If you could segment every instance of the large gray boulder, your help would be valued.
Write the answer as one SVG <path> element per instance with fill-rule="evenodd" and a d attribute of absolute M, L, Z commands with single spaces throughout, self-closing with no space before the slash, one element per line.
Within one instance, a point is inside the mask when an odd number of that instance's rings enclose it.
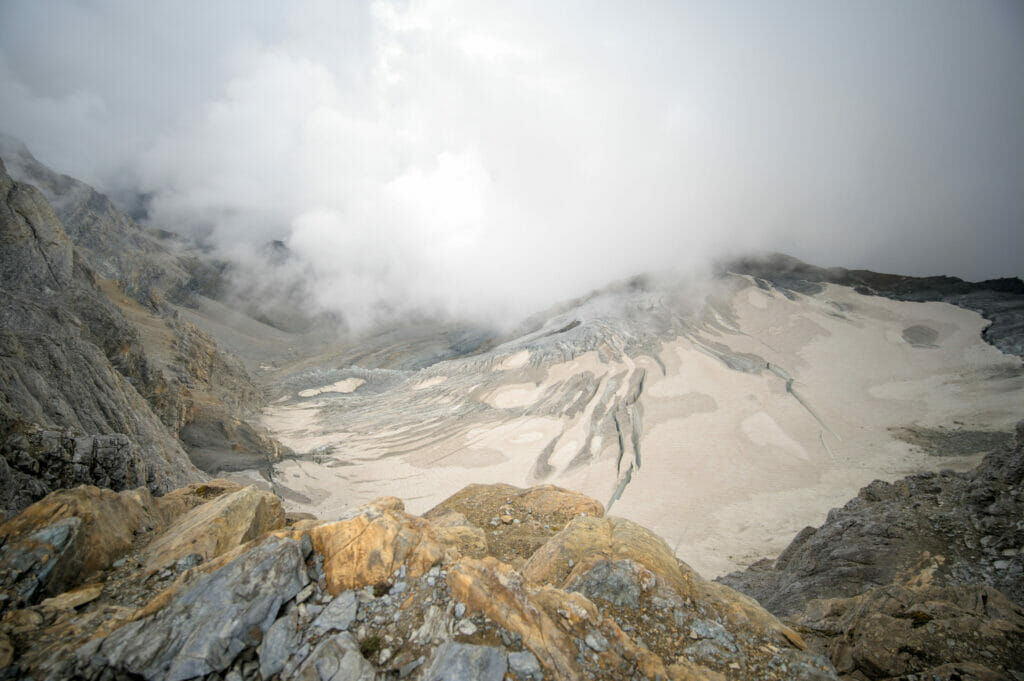
<path fill-rule="evenodd" d="M 124 626 L 102 641 L 85 661 L 94 671 L 105 667 L 151 680 L 180 681 L 227 669 L 243 649 L 256 646 L 269 631 L 283 604 L 293 598 L 309 581 L 299 541 L 271 537 L 217 571 L 199 578 L 195 583 L 175 595 L 166 606 L 154 614 Z"/>
<path fill-rule="evenodd" d="M 479 681 L 502 681 L 507 670 L 507 658 L 505 652 L 500 648 L 452 642 L 448 640 L 435 650 L 430 665 L 423 676 L 424 681 L 465 681 L 471 679 Z"/>
<path fill-rule="evenodd" d="M 374 681 L 376 674 L 374 667 L 362 656 L 359 645 L 350 633 L 344 632 L 337 635 L 324 639 L 292 674 L 287 674 L 282 677 L 282 681 Z"/>
<path fill-rule="evenodd" d="M 53 591 L 51 584 L 64 582 L 66 577 L 63 573 L 74 567 L 65 557 L 74 553 L 76 543 L 80 541 L 82 521 L 76 517 L 68 517 L 32 532 L 20 542 L 0 544 L 0 612 L 25 606 L 36 602 L 40 597 Z"/>

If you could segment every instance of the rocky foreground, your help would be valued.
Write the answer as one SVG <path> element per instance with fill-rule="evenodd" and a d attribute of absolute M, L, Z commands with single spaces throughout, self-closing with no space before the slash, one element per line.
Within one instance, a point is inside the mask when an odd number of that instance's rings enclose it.
<path fill-rule="evenodd" d="M 119 492 L 87 486 L 55 492 L 0 526 L 0 674 L 3 678 L 164 679 L 652 679 L 1005 679 L 1024 679 L 1024 609 L 1021 604 L 1024 525 L 1022 430 L 1015 445 L 992 453 L 974 473 L 913 476 L 896 484 L 872 484 L 818 530 L 807 529 L 780 558 L 728 579 L 786 617 L 782 622 L 749 597 L 695 574 L 658 536 L 627 520 L 606 516 L 599 501 L 551 485 L 523 490 L 505 485 L 471 485 L 421 516 L 409 515 L 396 498 L 382 498 L 332 521 L 287 516 L 274 494 L 224 481 L 196 483 L 156 498 L 144 488 Z"/>

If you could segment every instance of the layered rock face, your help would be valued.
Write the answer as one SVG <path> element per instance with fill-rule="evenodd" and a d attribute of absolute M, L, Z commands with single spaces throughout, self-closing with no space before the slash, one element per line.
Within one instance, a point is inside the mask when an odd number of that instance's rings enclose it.
<path fill-rule="evenodd" d="M 1001 675 L 1008 669 L 1021 670 L 1024 648 L 1024 421 L 1018 426 L 1016 443 L 989 454 L 978 468 L 968 473 L 917 474 L 890 484 L 876 481 L 843 507 L 832 511 L 822 527 L 805 529 L 777 559 L 762 561 L 741 572 L 732 573 L 719 581 L 750 595 L 797 628 L 843 672 L 863 678 L 902 678 L 913 673 L 928 678 L 1020 678 Z"/>
<path fill-rule="evenodd" d="M 89 186 L 40 165 L 24 147 L 5 137 L 0 145 L 18 175 L 34 184 L 20 184 L 3 172 L 2 308 L 0 312 L 0 344 L 4 349 L 4 407 L 0 415 L 0 464 L 8 474 L 2 477 L 0 500 L 6 510 L 17 510 L 57 488 L 88 482 L 117 489 L 142 485 L 161 493 L 202 476 L 192 463 L 209 472 L 247 468 L 264 470 L 289 451 L 249 421 L 265 400 L 240 362 L 220 350 L 215 340 L 180 315 L 175 303 L 190 304 L 195 297 L 224 287 L 216 264 L 193 254 L 174 252 L 165 241 L 145 231 Z"/>
<path fill-rule="evenodd" d="M 167 427 L 158 419 L 127 376 L 147 372 L 146 360 L 137 334 L 99 288 L 92 272 L 79 257 L 48 203 L 35 188 L 14 182 L 0 165 L 0 380 L 0 468 L 0 495 L 5 508 L 18 508 L 52 490 L 89 482 L 120 489 L 144 486 L 161 493 L 201 477 Z"/>
<path fill-rule="evenodd" d="M 522 490 L 507 486 L 472 486 L 420 518 L 404 512 L 402 501 L 385 497 L 330 522 L 285 517 L 276 496 L 219 480 L 189 486 L 157 499 L 142 490 L 118 493 L 89 487 L 54 493 L 0 527 L 0 581 L 6 597 L 0 601 L 0 676 L 9 677 L 104 679 L 531 679 L 833 679 L 834 673 L 825 658 L 808 652 L 801 636 L 745 596 L 702 578 L 674 557 L 664 541 L 628 520 L 604 516 L 598 501 L 552 486 Z"/>

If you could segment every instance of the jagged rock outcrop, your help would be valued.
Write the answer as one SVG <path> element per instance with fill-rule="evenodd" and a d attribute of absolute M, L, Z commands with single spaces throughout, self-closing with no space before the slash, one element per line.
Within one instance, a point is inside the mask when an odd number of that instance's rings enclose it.
<path fill-rule="evenodd" d="M 1017 444 L 990 453 L 976 469 L 968 473 L 922 473 L 890 483 L 875 481 L 842 508 L 834 509 L 820 528 L 805 528 L 778 558 L 758 562 L 745 571 L 722 578 L 722 582 L 751 595 L 773 612 L 790 616 L 815 598 L 854 596 L 872 587 L 911 581 L 926 569 L 930 583 L 943 585 L 986 584 L 1001 590 L 1024 606 L 1024 497 L 1024 464 L 1019 431 Z"/>
<path fill-rule="evenodd" d="M 0 611 L 37 603 L 44 597 L 57 595 L 96 578 L 133 547 L 140 536 L 145 538 L 145 549 L 138 553 L 140 568 L 147 576 L 181 561 L 194 565 L 207 561 L 264 533 L 284 526 L 284 516 L 279 499 L 272 494 L 219 479 L 187 486 L 162 497 L 153 497 L 145 487 L 118 493 L 88 485 L 52 493 L 0 527 Z"/>
<path fill-rule="evenodd" d="M 804 529 L 778 558 L 759 562 L 719 580 L 754 597 L 770 610 L 791 622 L 832 659 L 839 671 L 873 679 L 904 677 L 909 674 L 928 674 L 927 678 L 1003 678 L 999 670 L 1024 668 L 1024 547 L 1024 422 L 1018 425 L 1016 443 L 988 454 L 979 466 L 969 473 L 940 472 L 915 475 L 892 483 L 873 482 L 842 508 L 832 510 L 824 526 Z"/>
<path fill-rule="evenodd" d="M 143 485 L 156 492 L 165 492 L 202 476 L 127 377 L 147 364 L 137 334 L 98 288 L 91 270 L 80 260 L 48 203 L 34 187 L 13 182 L 0 163 L 0 428 L 0 455 L 8 474 L 0 485 L 4 509 L 16 509 L 54 489 L 90 482 L 123 489 Z"/>
<path fill-rule="evenodd" d="M 103 679 L 431 679 L 657 679 L 720 681 L 724 679 L 835 679 L 827 660 L 806 651 L 800 636 L 745 596 L 693 574 L 654 534 L 622 519 L 600 517 L 600 504 L 582 495 L 550 486 L 525 490 L 505 486 L 472 486 L 424 517 L 410 516 L 396 498 L 383 498 L 333 521 L 302 520 L 282 529 L 272 501 L 246 505 L 243 499 L 264 493 L 213 480 L 156 499 L 147 494 L 82 488 L 49 496 L 0 528 L 0 576 L 23 564 L 19 546 L 61 546 L 70 557 L 95 544 L 95 570 L 64 571 L 63 593 L 42 601 L 40 593 L 10 604 L 0 625 L 0 677 Z M 486 542 L 469 542 L 478 557 L 462 555 L 465 531 L 488 536 Z M 96 522 L 119 504 L 128 509 L 109 527 Z M 76 542 L 59 541 L 69 525 L 78 522 Z M 190 544 L 205 548 L 201 554 L 181 555 Z M 66 509 L 54 523 L 47 519 L 56 509 Z M 526 567 L 519 571 L 495 553 Z"/>
<path fill-rule="evenodd" d="M 944 681 L 1019 678 L 1024 657 L 1024 610 L 1001 592 L 986 586 L 911 586 L 892 585 L 872 589 L 856 597 L 812 601 L 794 620 L 794 624 L 831 658 L 838 672 L 857 678 L 883 679 L 906 678 L 911 675 Z"/>

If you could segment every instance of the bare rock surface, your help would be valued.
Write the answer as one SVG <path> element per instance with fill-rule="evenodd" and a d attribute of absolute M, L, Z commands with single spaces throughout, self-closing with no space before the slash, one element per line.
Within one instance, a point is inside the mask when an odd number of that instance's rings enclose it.
<path fill-rule="evenodd" d="M 308 581 L 299 542 L 271 537 L 219 570 L 199 579 L 189 588 L 180 592 L 164 607 L 151 616 L 137 620 L 117 630 L 98 645 L 88 661 L 91 667 L 124 671 L 151 679 L 181 681 L 225 669 L 243 649 L 257 645 L 275 620 L 282 604 L 293 598 Z"/>
<path fill-rule="evenodd" d="M 205 562 L 236 546 L 243 544 L 269 531 L 277 529 L 284 525 L 284 515 L 279 497 L 251 486 L 227 494 L 195 508 L 181 516 L 149 543 L 143 557 L 147 569 L 156 571 L 180 560 L 195 556 L 196 562 Z"/>
<path fill-rule="evenodd" d="M 820 642 L 840 673 L 865 675 L 869 678 L 901 678 L 914 674 L 928 678 L 951 679 L 958 673 L 965 679 L 1004 678 L 1002 672 L 1020 672 L 1024 653 L 1024 610 L 1000 591 L 981 585 L 943 587 L 935 586 L 913 587 L 891 585 L 872 589 L 856 597 L 812 601 L 795 619 L 795 624 Z"/>
<path fill-rule="evenodd" d="M 5 525 L 19 531 L 3 538 L 5 548 L 42 542 L 79 551 L 95 544 L 99 567 L 85 584 L 69 578 L 55 597 L 14 602 L 0 621 L 0 643 L 10 647 L 2 677 L 97 679 L 430 679 L 698 679 L 835 679 L 830 663 L 805 649 L 800 636 L 745 596 L 703 579 L 677 560 L 660 538 L 626 520 L 591 516 L 601 505 L 576 493 L 549 486 L 525 490 L 504 485 L 472 487 L 422 517 L 406 514 L 399 499 L 382 498 L 333 521 L 301 520 L 274 530 L 280 518 L 265 493 L 219 481 L 192 485 L 157 499 L 144 494 L 84 488 L 48 497 Z M 484 557 L 463 556 L 460 536 L 444 530 L 470 526 L 473 517 L 482 518 L 488 537 Z M 497 508 L 514 517 L 501 527 L 520 527 L 531 514 L 540 524 L 525 536 L 496 533 L 489 521 Z M 192 545 L 211 548 L 208 554 L 183 557 L 154 572 L 147 556 L 174 556 L 165 547 Z M 118 503 L 135 510 L 107 529 L 88 519 L 102 509 L 115 513 Z M 624 599 L 595 586 L 610 581 L 632 595 Z M 494 555 L 533 567 L 533 578 Z M 10 550 L 0 555 L 0 574 L 9 567 Z M 251 529 L 229 532 L 231 542 L 219 541 L 226 527 Z M 51 521 L 55 508 L 64 508 L 66 517 Z M 554 565 L 572 561 L 568 575 Z"/>
<path fill-rule="evenodd" d="M 554 486 L 471 485 L 421 516 L 408 514 L 398 498 L 383 497 L 332 520 L 285 519 L 271 494 L 225 481 L 195 483 L 156 499 L 144 490 L 122 492 L 85 488 L 50 495 L 0 527 L 0 576 L 8 597 L 0 627 L 0 677 L 103 679 L 448 679 L 467 678 L 616 680 L 877 679 L 1018 679 L 1024 654 L 1024 609 L 1016 599 L 1021 581 L 1007 543 L 1019 542 L 1020 442 L 993 453 L 972 473 L 914 477 L 879 487 L 836 512 L 827 527 L 846 517 L 839 535 L 818 532 L 795 541 L 790 560 L 820 556 L 804 576 L 832 574 L 803 584 L 808 596 L 795 602 L 796 589 L 778 575 L 760 598 L 798 604 L 778 618 L 749 596 L 702 577 L 679 560 L 659 536 L 629 520 L 602 514 L 599 502 Z M 900 516 L 924 513 L 928 523 L 907 525 L 903 534 L 864 529 L 903 526 Z M 730 577 L 741 588 L 768 583 L 764 564 L 751 581 Z M 877 535 L 887 542 L 855 543 Z M 839 559 L 853 549 L 857 561 Z M 934 488 L 912 487 L 925 479 Z"/>
<path fill-rule="evenodd" d="M 3 233 L 0 237 L 0 347 L 4 348 L 0 379 L 3 390 L 0 414 L 0 467 L 6 474 L 0 481 L 0 496 L 6 509 L 18 510 L 52 490 L 76 484 L 95 484 L 119 490 L 145 484 L 158 493 L 202 477 L 190 462 L 208 473 L 257 468 L 269 477 L 271 464 L 291 452 L 250 421 L 266 399 L 241 363 L 220 349 L 218 342 L 179 314 L 182 305 L 195 305 L 198 297 L 224 292 L 223 264 L 157 233 L 142 228 L 91 187 L 44 167 L 19 143 L 0 134 L 0 150 L 20 184 L 3 172 Z M 103 440 L 116 433 L 121 439 Z"/>
<path fill-rule="evenodd" d="M 128 378 L 146 373 L 146 359 L 136 333 L 97 286 L 93 273 L 80 259 L 48 203 L 34 187 L 13 182 L 0 165 L 0 381 L 0 453 L 9 472 L 1 486 L 5 508 L 16 509 L 54 489 L 92 482 L 120 489 L 145 485 L 155 492 L 165 492 L 202 476 Z"/>

